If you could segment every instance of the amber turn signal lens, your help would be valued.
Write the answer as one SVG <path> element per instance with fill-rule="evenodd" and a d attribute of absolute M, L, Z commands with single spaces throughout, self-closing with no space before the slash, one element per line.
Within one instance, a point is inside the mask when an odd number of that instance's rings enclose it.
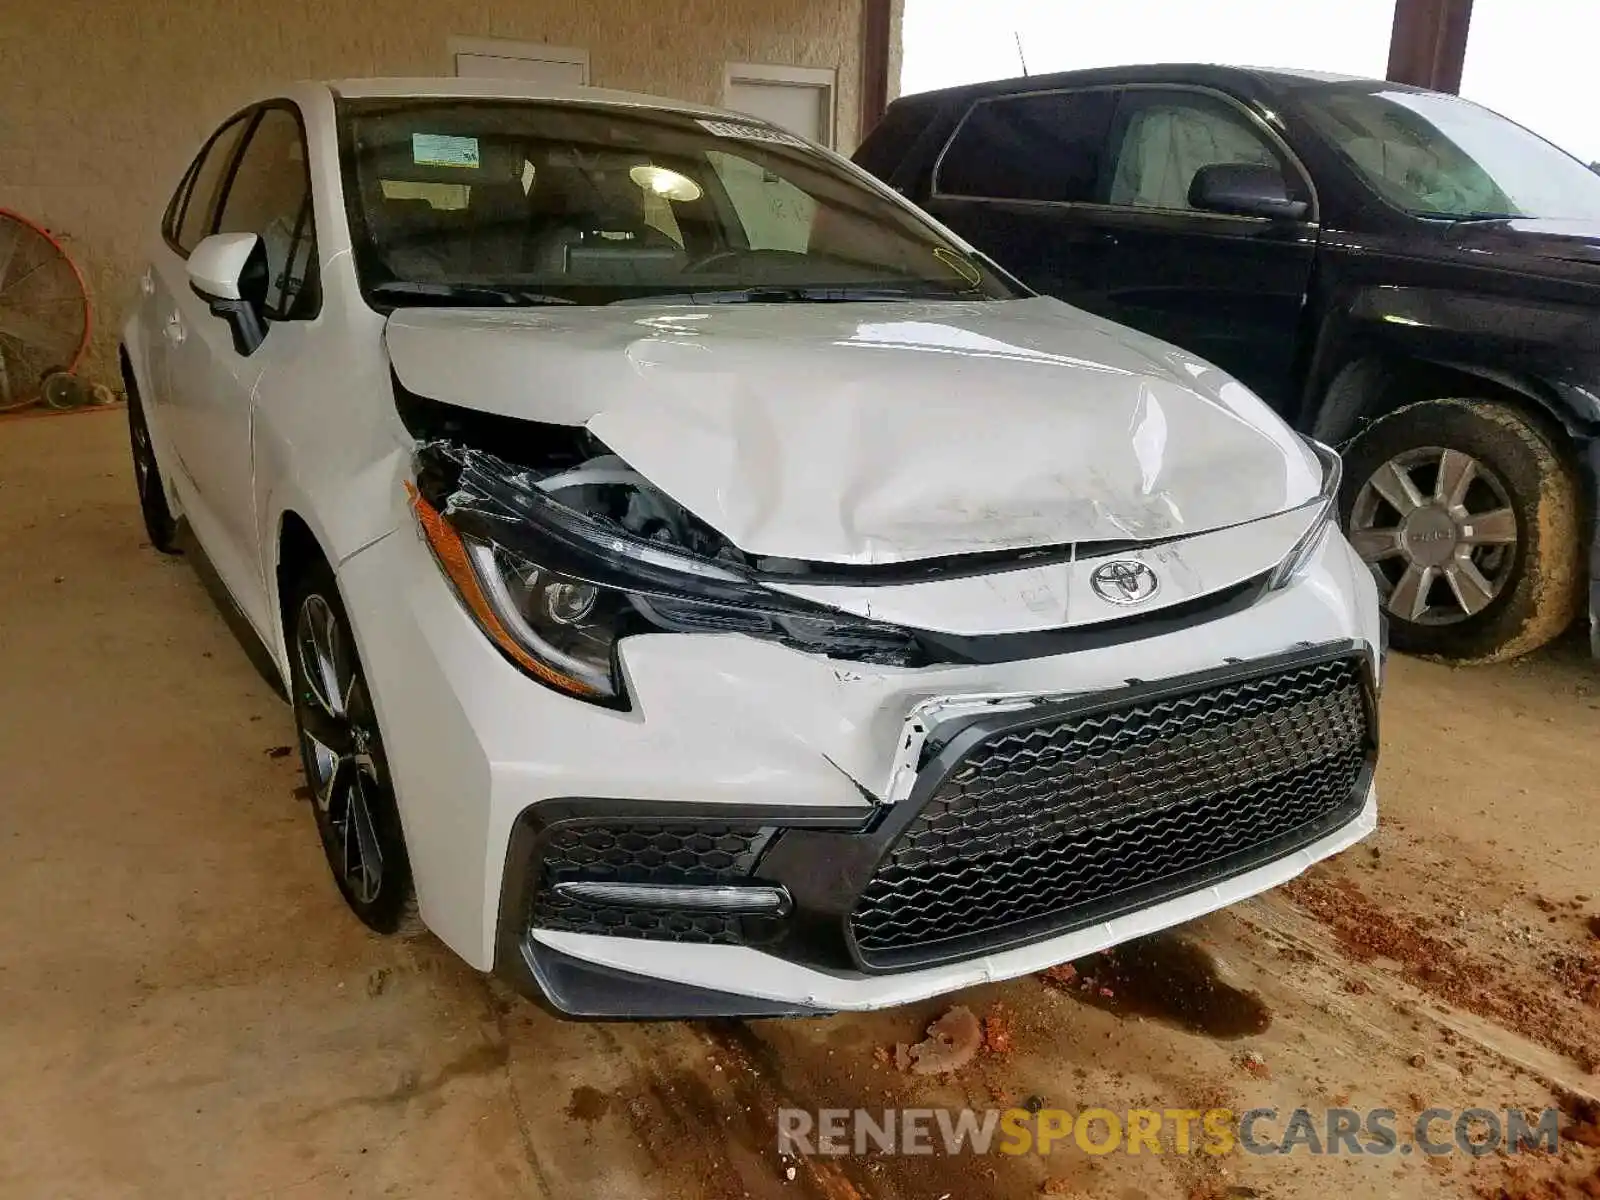
<path fill-rule="evenodd" d="M 602 697 L 603 693 L 586 683 L 550 667 L 528 652 L 509 632 L 487 599 L 470 560 L 466 545 L 455 529 L 408 481 L 406 487 L 411 507 L 430 549 L 459 596 L 481 629 L 509 659 L 525 671 L 558 690 L 584 698 Z"/>

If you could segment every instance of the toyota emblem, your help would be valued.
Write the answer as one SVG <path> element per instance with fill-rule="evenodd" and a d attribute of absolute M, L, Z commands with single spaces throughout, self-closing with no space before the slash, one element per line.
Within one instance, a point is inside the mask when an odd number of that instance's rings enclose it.
<path fill-rule="evenodd" d="M 1116 560 L 1099 565 L 1090 576 L 1091 589 L 1102 599 L 1113 604 L 1128 605 L 1140 603 L 1155 595 L 1159 588 L 1159 579 L 1151 568 L 1138 560 Z"/>

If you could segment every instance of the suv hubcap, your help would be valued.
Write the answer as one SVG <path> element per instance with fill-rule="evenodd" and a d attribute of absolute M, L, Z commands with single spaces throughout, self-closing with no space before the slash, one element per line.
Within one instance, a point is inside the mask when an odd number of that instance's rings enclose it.
<path fill-rule="evenodd" d="M 1388 610 L 1398 618 L 1420 624 L 1452 624 L 1480 613 L 1504 589 L 1515 563 L 1518 540 L 1517 522 L 1505 486 L 1488 467 L 1463 451 L 1421 446 L 1387 460 L 1362 486 L 1352 511 L 1349 536 L 1354 547 L 1373 572 Z"/>
<path fill-rule="evenodd" d="M 361 681 L 357 677 L 353 656 L 331 607 L 323 597 L 314 594 L 303 600 L 297 620 L 296 647 L 304 683 L 296 705 L 315 802 L 336 847 L 339 870 L 349 891 L 363 904 L 373 903 L 382 887 L 383 861 L 372 816 L 372 799 L 382 787 L 373 753 L 376 737 Z"/>

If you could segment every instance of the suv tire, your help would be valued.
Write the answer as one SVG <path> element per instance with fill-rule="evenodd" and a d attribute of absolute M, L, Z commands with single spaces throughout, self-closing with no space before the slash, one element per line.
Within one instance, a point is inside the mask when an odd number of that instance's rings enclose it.
<path fill-rule="evenodd" d="M 1353 546 L 1374 571 L 1389 618 L 1393 645 L 1401 651 L 1465 662 L 1486 663 L 1514 658 L 1546 643 L 1567 629 L 1580 610 L 1582 575 L 1580 492 L 1573 472 L 1541 426 L 1518 409 L 1491 400 L 1448 398 L 1413 403 L 1372 422 L 1346 450 L 1340 514 Z"/>

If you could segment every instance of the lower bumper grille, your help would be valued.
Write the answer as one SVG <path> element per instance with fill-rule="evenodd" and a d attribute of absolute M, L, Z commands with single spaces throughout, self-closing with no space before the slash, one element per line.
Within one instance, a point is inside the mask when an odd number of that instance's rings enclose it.
<path fill-rule="evenodd" d="M 571 881 L 679 885 L 745 883 L 775 830 L 755 825 L 651 824 L 584 821 L 554 827 L 542 849 L 539 880 L 532 907 L 532 924 L 544 929 L 706 944 L 740 944 L 745 940 L 739 915 L 616 905 L 560 894 L 554 885 Z"/>
<path fill-rule="evenodd" d="M 1363 799 L 1357 790 L 1374 752 L 1364 661 L 1358 657 L 1332 658 L 1187 690 L 1145 690 L 1145 698 L 1089 708 L 1067 706 L 1004 728 L 973 727 L 956 737 L 925 771 L 940 770 L 919 809 L 881 860 L 848 919 L 855 949 L 863 965 L 888 968 L 953 957 L 1074 928 L 1233 874 L 1349 818 Z"/>

